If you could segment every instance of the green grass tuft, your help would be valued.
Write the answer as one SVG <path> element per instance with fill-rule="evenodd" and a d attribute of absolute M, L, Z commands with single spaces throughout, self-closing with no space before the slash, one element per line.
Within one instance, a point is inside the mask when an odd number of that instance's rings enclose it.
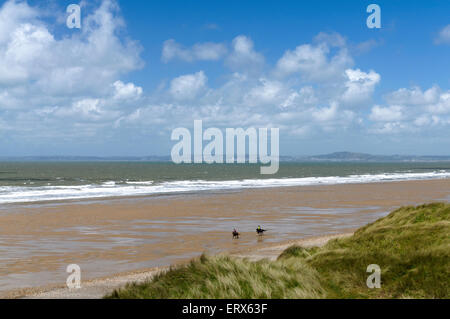
<path fill-rule="evenodd" d="M 275 262 L 264 260 L 252 262 L 245 259 L 233 258 L 226 256 L 216 256 L 208 257 L 204 255 L 198 259 L 191 261 L 188 265 L 176 267 L 155 277 L 151 282 L 140 284 L 131 284 L 122 289 L 115 291 L 109 298 L 141 299 L 146 298 L 165 298 L 176 299 L 180 298 L 199 299 L 212 299 L 229 298 L 234 299 L 303 298 L 319 298 L 324 296 L 324 291 L 319 284 L 317 273 L 305 264 L 292 259 Z"/>
<path fill-rule="evenodd" d="M 306 248 L 296 245 L 294 245 L 288 248 L 279 255 L 278 260 L 280 260 L 293 257 L 301 258 L 305 259 L 312 256 L 318 249 L 317 247 L 310 248 Z"/>
<path fill-rule="evenodd" d="M 330 242 L 307 262 L 320 273 L 322 284 L 328 292 L 328 297 L 339 298 L 357 297 L 364 298 L 448 298 L 450 294 L 448 286 L 450 279 L 449 267 L 450 253 L 450 205 L 439 203 L 412 207 L 404 207 L 379 220 L 360 229 L 351 237 Z M 382 289 L 368 289 L 365 283 L 367 277 L 366 268 L 370 264 L 376 264 L 381 267 Z"/>

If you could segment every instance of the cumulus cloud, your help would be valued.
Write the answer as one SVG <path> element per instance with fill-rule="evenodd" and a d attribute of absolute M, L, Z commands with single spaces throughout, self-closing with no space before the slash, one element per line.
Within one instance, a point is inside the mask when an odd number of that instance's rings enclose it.
<path fill-rule="evenodd" d="M 413 106 L 422 105 L 432 104 L 436 103 L 439 99 L 440 95 L 440 90 L 438 86 L 434 86 L 427 90 L 423 91 L 417 86 L 410 89 L 404 88 L 399 89 L 387 95 L 386 98 L 387 102 L 391 104 L 409 105 Z"/>
<path fill-rule="evenodd" d="M 0 39 L 0 85 L 11 87 L 22 86 L 25 95 L 32 92 L 36 94 L 60 96 L 92 95 L 106 93 L 111 85 L 121 75 L 137 69 L 142 65 L 139 56 L 140 49 L 136 43 L 123 41 L 116 35 L 123 22 L 117 15 L 117 8 L 115 2 L 107 0 L 103 1 L 99 8 L 85 18 L 84 27 L 81 34 L 74 33 L 70 36 L 57 40 L 43 20 L 38 20 L 39 13 L 38 9 L 29 6 L 24 2 L 10 1 L 5 3 L 0 9 L 0 17 L 9 16 L 6 20 L 0 19 L 2 25 Z M 29 101 L 25 101 L 17 107 L 29 107 Z M 5 35 L 2 28 L 8 31 Z"/>
<path fill-rule="evenodd" d="M 198 43 L 189 48 L 187 48 L 178 43 L 174 39 L 170 39 L 165 41 L 163 45 L 162 57 L 162 61 L 166 63 L 172 60 L 177 59 L 189 62 L 200 60 L 212 61 L 221 59 L 227 52 L 227 49 L 225 45 L 220 43 L 207 42 L 203 43 Z"/>
<path fill-rule="evenodd" d="M 216 87 L 207 87 L 208 78 L 204 71 L 179 76 L 172 79 L 167 89 L 157 96 L 152 97 L 150 105 L 141 107 L 116 121 L 116 125 L 130 128 L 143 123 L 155 123 L 155 115 L 161 127 L 191 125 L 193 119 L 202 119 L 205 123 L 219 127 L 244 127 L 249 126 L 278 127 L 288 134 L 303 137 L 323 131 L 343 131 L 350 127 L 361 123 L 363 109 L 350 110 L 346 107 L 352 102 L 369 101 L 376 85 L 380 80 L 380 76 L 374 71 L 365 72 L 358 69 L 348 68 L 354 63 L 348 52 L 345 39 L 337 34 L 321 33 L 308 44 L 304 44 L 299 50 L 301 56 L 305 47 L 308 52 L 316 53 L 320 58 L 315 62 L 307 63 L 301 59 L 293 61 L 299 65 L 295 73 L 280 75 L 276 69 L 289 54 L 286 51 L 274 70 L 267 69 L 262 54 L 256 51 L 253 41 L 249 37 L 241 35 L 232 41 L 230 54 L 225 59 L 227 65 L 236 71 L 227 77 L 224 83 Z M 302 81 L 295 80 L 300 76 Z M 317 57 L 311 57 L 312 62 Z"/>
<path fill-rule="evenodd" d="M 136 42 L 122 38 L 125 25 L 120 15 L 117 3 L 112 0 L 104 0 L 88 14 L 83 17 L 82 29 L 61 34 L 57 33 L 60 21 L 52 21 L 44 6 L 39 8 L 30 5 L 24 1 L 8 0 L 0 8 L 0 116 L 13 124 L 2 129 L 12 131 L 13 136 L 29 136 L 25 138 L 74 139 L 81 136 L 91 136 L 111 123 L 126 111 L 121 107 L 127 106 L 142 95 L 143 89 L 133 84 L 120 81 L 121 76 L 139 68 L 143 65 L 140 55 L 141 48 Z"/>
<path fill-rule="evenodd" d="M 231 53 L 225 44 L 211 42 L 197 43 L 190 47 L 186 47 L 180 44 L 173 39 L 169 39 L 163 43 L 162 57 L 161 58 L 164 63 L 168 63 L 172 60 L 178 59 L 186 62 L 205 61 L 216 61 L 226 57 L 226 65 L 233 70 L 241 72 L 244 70 L 254 70 L 260 68 L 264 63 L 264 56 L 255 50 L 253 41 L 248 37 L 244 35 L 239 35 L 232 40 L 231 45 Z"/>
<path fill-rule="evenodd" d="M 35 23 L 34 24 L 38 22 L 37 18 L 39 14 L 37 10 L 28 6 L 25 2 L 7 1 L 2 5 L 0 12 L 0 43 L 4 44 L 10 40 L 11 35 L 15 30 L 17 26 L 18 21 L 24 22 Z"/>
<path fill-rule="evenodd" d="M 269 65 L 262 53 L 258 52 L 252 39 L 240 34 L 227 44 L 212 42 L 200 42 L 187 47 L 171 39 L 163 43 L 161 62 L 179 60 L 191 63 L 187 72 L 180 71 L 151 94 L 135 83 L 120 78 L 141 67 L 140 48 L 136 42 L 127 40 L 122 36 L 125 25 L 120 17 L 117 3 L 111 0 L 104 0 L 98 8 L 84 18 L 82 31 L 71 32 L 61 36 L 38 9 L 25 3 L 9 0 L 0 9 L 0 130 L 16 130 L 17 134 L 52 138 L 86 136 L 90 138 L 97 133 L 107 136 L 113 132 L 125 132 L 130 136 L 152 132 L 156 134 L 168 134 L 173 127 L 191 127 L 193 119 L 203 119 L 206 125 L 221 127 L 279 127 L 284 136 L 306 137 L 310 138 L 317 134 L 333 132 L 339 133 L 352 128 L 377 134 L 393 134 L 407 130 L 424 130 L 431 126 L 442 127 L 450 123 L 450 92 L 435 86 L 425 90 L 418 87 L 400 89 L 385 95 L 385 104 L 373 105 L 372 98 L 382 77 L 374 70 L 362 70 L 355 66 L 346 38 L 336 33 L 320 33 L 308 43 L 301 43 L 281 53 L 274 65 Z M 226 67 L 217 77 L 208 80 L 208 70 L 203 68 L 194 69 L 196 61 L 222 61 Z"/>
<path fill-rule="evenodd" d="M 403 109 L 401 106 L 395 105 L 388 107 L 382 107 L 377 105 L 373 107 L 370 115 L 370 119 L 374 121 L 389 122 L 401 120 L 403 115 L 402 113 Z"/>
<path fill-rule="evenodd" d="M 405 124 L 401 122 L 386 122 L 373 127 L 369 129 L 369 132 L 379 134 L 392 134 L 401 133 L 405 131 L 406 130 L 410 130 L 410 128 Z"/>
<path fill-rule="evenodd" d="M 247 104 L 252 105 L 256 105 L 269 103 L 276 104 L 280 100 L 280 96 L 283 92 L 284 88 L 282 83 L 278 81 L 272 81 L 265 78 L 262 78 L 259 80 L 260 84 L 252 88 L 249 92 L 244 98 Z"/>
<path fill-rule="evenodd" d="M 207 77 L 204 71 L 179 76 L 171 80 L 169 87 L 159 96 L 153 98 L 151 105 L 140 108 L 131 114 L 121 117 L 117 124 L 131 127 L 137 123 L 149 123 L 157 113 L 162 125 L 171 126 L 175 121 L 177 126 L 191 125 L 193 119 L 203 119 L 205 123 L 219 127 L 244 127 L 248 126 L 271 127 L 279 127 L 287 134 L 304 137 L 323 131 L 342 131 L 361 122 L 361 110 L 352 111 L 346 108 L 348 101 L 344 101 L 343 96 L 348 100 L 369 99 L 380 79 L 375 71 L 365 72 L 348 68 L 353 62 L 347 50 L 345 38 L 337 34 L 322 33 L 313 39 L 311 44 L 304 44 L 297 53 L 304 56 L 317 54 L 320 58 L 312 57 L 311 63 L 295 57 L 295 73 L 281 75 L 274 71 L 266 68 L 264 57 L 256 51 L 252 40 L 246 36 L 238 36 L 232 42 L 232 49 L 226 60 L 226 64 L 237 72 L 232 73 L 225 82 L 217 87 L 207 87 Z M 280 60 L 275 69 L 283 63 L 283 58 L 289 57 L 289 50 Z M 302 81 L 295 80 L 300 75 Z"/>
<path fill-rule="evenodd" d="M 338 104 L 336 103 L 331 103 L 333 104 L 329 106 L 331 107 L 326 107 L 318 109 L 312 112 L 312 116 L 317 120 L 321 122 L 326 122 L 331 121 L 335 119 L 338 113 Z"/>
<path fill-rule="evenodd" d="M 380 82 L 380 75 L 372 70 L 368 73 L 364 72 L 359 69 L 354 70 L 352 69 L 347 69 L 345 72 L 347 79 L 346 84 L 345 82 L 346 89 L 342 97 L 342 100 L 350 104 L 355 104 L 370 100 L 373 93 L 376 85 Z"/>
<path fill-rule="evenodd" d="M 343 71 L 353 65 L 353 60 L 349 54 L 343 38 L 333 35 L 323 33 L 315 38 L 316 44 L 303 44 L 298 46 L 293 50 L 287 50 L 277 62 L 275 73 L 281 76 L 286 76 L 298 73 L 302 77 L 306 80 L 311 81 L 326 81 L 335 80 L 343 76 Z M 336 47 L 340 49 L 332 56 L 330 47 Z"/>
<path fill-rule="evenodd" d="M 114 95 L 114 99 L 119 100 L 131 100 L 137 99 L 142 96 L 143 90 L 140 86 L 136 86 L 132 83 L 128 83 L 126 84 L 121 81 L 117 81 L 113 83 L 113 85 L 115 90 Z"/>
<path fill-rule="evenodd" d="M 311 106 L 314 104 L 318 104 L 319 100 L 316 96 L 314 88 L 311 86 L 306 86 L 297 91 L 294 91 L 287 96 L 280 106 L 282 108 L 302 108 L 306 106 Z"/>
<path fill-rule="evenodd" d="M 439 99 L 436 103 L 427 105 L 427 109 L 432 113 L 437 114 L 449 114 L 450 112 L 450 89 L 449 91 L 441 93 L 439 97 Z"/>
<path fill-rule="evenodd" d="M 256 51 L 255 51 L 253 42 L 248 36 L 240 35 L 233 39 L 232 44 L 232 51 L 227 59 L 227 64 L 231 69 L 240 71 L 245 70 L 257 68 L 261 67 L 264 63 L 264 56 Z"/>
<path fill-rule="evenodd" d="M 280 72 L 284 74 L 289 74 L 294 73 L 299 71 L 312 73 L 313 71 L 322 67 L 327 63 L 326 54 L 326 48 L 314 47 L 310 45 L 302 45 L 297 47 L 294 51 L 287 51 L 283 56 L 277 63 L 277 67 Z"/>
<path fill-rule="evenodd" d="M 414 120 L 414 125 L 417 127 L 426 127 L 435 126 L 441 124 L 447 124 L 442 119 L 437 116 L 428 114 L 425 114 L 418 117 Z M 448 120 L 447 118 L 447 123 L 449 123 Z"/>
<path fill-rule="evenodd" d="M 386 95 L 387 106 L 374 106 L 369 117 L 375 123 L 370 130 L 375 133 L 390 133 L 415 132 L 432 127 L 444 127 L 450 123 L 450 91 L 444 91 L 436 85 L 426 90 L 422 90 L 420 87 L 404 88 L 399 89 Z"/>
<path fill-rule="evenodd" d="M 170 92 L 175 99 L 179 100 L 192 99 L 196 97 L 202 90 L 204 90 L 207 82 L 207 78 L 202 70 L 196 73 L 180 76 L 172 80 L 170 87 Z"/>
<path fill-rule="evenodd" d="M 101 121 L 105 122 L 109 121 L 114 118 L 120 113 L 117 111 L 111 111 L 107 109 L 105 105 L 105 101 L 101 99 L 97 99 L 87 98 L 89 99 L 84 99 L 74 102 L 70 107 L 62 108 L 57 107 L 57 108 L 53 110 L 55 116 L 62 118 L 66 118 L 68 117 L 77 119 L 83 121 L 91 121 L 96 122 Z"/>

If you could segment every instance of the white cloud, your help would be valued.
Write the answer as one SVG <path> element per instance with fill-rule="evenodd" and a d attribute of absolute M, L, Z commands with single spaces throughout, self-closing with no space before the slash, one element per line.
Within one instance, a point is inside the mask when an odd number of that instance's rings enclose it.
<path fill-rule="evenodd" d="M 380 81 L 380 75 L 374 71 L 365 72 L 356 68 L 345 38 L 335 33 L 321 33 L 309 43 L 300 44 L 294 49 L 285 51 L 274 66 L 269 66 L 250 38 L 241 34 L 233 39 L 229 49 L 223 43 L 203 42 L 186 47 L 171 39 L 163 44 L 162 62 L 180 60 L 189 62 L 222 60 L 235 73 L 221 74 L 213 81 L 214 87 L 208 87 L 208 79 L 204 71 L 178 76 L 152 94 L 144 94 L 143 88 L 132 82 L 122 82 L 121 76 L 142 67 L 139 45 L 120 36 L 124 23 L 119 16 L 117 4 L 111 0 L 104 0 L 98 9 L 84 18 L 82 30 L 68 33 L 62 37 L 55 31 L 56 27 L 45 22 L 40 11 L 24 2 L 7 1 L 0 9 L 0 112 L 9 114 L 9 118 L 0 120 L 1 130 L 10 130 L 13 126 L 20 134 L 45 135 L 51 139 L 60 136 L 71 138 L 81 135 L 92 137 L 96 132 L 109 133 L 125 129 L 128 134 L 147 134 L 150 130 L 162 134 L 175 126 L 191 127 L 193 119 L 203 119 L 208 126 L 225 127 L 279 127 L 284 134 L 300 137 L 311 137 L 324 131 L 340 133 L 354 126 L 360 130 L 365 120 L 371 121 L 370 132 L 391 134 L 405 130 L 424 129 L 431 125 L 442 126 L 450 124 L 450 91 L 443 91 L 437 86 L 424 91 L 419 88 L 401 89 L 386 95 L 386 105 L 373 106 L 371 102 L 375 87 Z M 350 109 L 355 104 L 362 106 Z"/>
<path fill-rule="evenodd" d="M 375 123 L 370 131 L 374 133 L 380 133 L 384 134 L 388 133 L 395 134 L 405 132 L 417 132 L 428 129 L 431 127 L 444 127 L 450 123 L 450 91 L 442 91 L 437 85 L 423 91 L 420 87 L 406 88 L 401 88 L 385 96 L 388 106 L 374 106 L 369 117 Z"/>
<path fill-rule="evenodd" d="M 342 100 L 350 104 L 354 104 L 359 103 L 370 100 L 373 93 L 376 85 L 380 82 L 380 75 L 372 70 L 368 73 L 363 72 L 359 69 L 354 70 L 352 69 L 347 69 L 345 72 L 347 79 L 346 84 L 345 82 L 346 89 L 342 97 Z"/>
<path fill-rule="evenodd" d="M 250 126 L 269 127 L 278 127 L 288 134 L 304 137 L 331 131 L 345 131 L 353 125 L 362 125 L 363 108 L 352 111 L 346 108 L 348 101 L 339 105 L 344 96 L 349 99 L 370 99 L 375 85 L 381 80 L 375 71 L 364 72 L 358 69 L 348 69 L 353 62 L 347 51 L 345 39 L 337 34 L 322 34 L 314 39 L 314 44 L 305 44 L 310 49 L 323 55 L 323 59 L 309 69 L 300 62 L 302 69 L 310 73 L 304 72 L 302 81 L 296 80 L 294 72 L 291 77 L 281 77 L 275 72 L 264 72 L 264 57 L 255 51 L 253 42 L 247 37 L 239 36 L 234 39 L 231 52 L 225 61 L 229 66 L 240 71 L 229 75 L 225 83 L 214 88 L 207 87 L 207 78 L 203 71 L 192 74 L 182 75 L 172 80 L 167 91 L 161 91 L 160 95 L 153 97 L 150 105 L 141 107 L 116 121 L 116 126 L 126 126 L 131 129 L 138 124 L 155 123 L 155 116 L 159 119 L 157 125 L 168 127 L 172 125 L 183 126 L 192 126 L 192 120 L 200 118 L 210 126 L 223 127 L 246 127 Z M 313 74 L 316 70 L 320 74 Z"/>
<path fill-rule="evenodd" d="M 301 71 L 304 72 L 311 72 L 324 66 L 327 62 L 326 53 L 326 48 L 322 47 L 314 47 L 308 44 L 299 46 L 293 51 L 288 50 L 278 62 L 277 67 L 280 72 L 284 74 L 289 74 Z"/>
<path fill-rule="evenodd" d="M 226 56 L 228 52 L 227 46 L 222 43 L 207 42 L 194 44 L 192 47 L 186 47 L 178 43 L 173 39 L 169 39 L 163 43 L 162 57 L 161 58 L 164 63 L 168 63 L 172 60 L 177 59 L 188 62 L 193 62 L 202 60 L 207 61 L 216 61 L 226 57 L 226 65 L 232 69 L 240 72 L 247 71 L 254 71 L 262 67 L 264 63 L 264 56 L 261 54 L 255 51 L 253 41 L 248 37 L 243 35 L 239 35 L 232 40 L 231 47 L 231 52 Z"/>
<path fill-rule="evenodd" d="M 306 106 L 310 106 L 319 102 L 319 100 L 316 96 L 313 87 L 309 86 L 304 86 L 306 87 L 302 87 L 299 91 L 295 91 L 289 94 L 289 96 L 280 104 L 281 108 L 290 108 L 294 107 L 299 108 Z"/>
<path fill-rule="evenodd" d="M 55 41 L 53 37 L 46 28 L 28 23 L 22 23 L 17 25 L 12 31 L 9 39 L 0 44 L 0 71 L 0 83 L 6 85 L 10 85 L 26 83 L 30 78 L 41 75 L 43 70 L 37 65 L 32 66 L 36 61 L 37 56 L 45 57 L 46 53 L 50 50 Z M 43 59 L 43 64 L 50 61 Z"/>
<path fill-rule="evenodd" d="M 435 39 L 435 43 L 440 44 L 450 44 L 450 24 L 446 26 L 441 30 L 440 31 L 437 38 Z"/>
<path fill-rule="evenodd" d="M 59 114 L 65 117 L 68 115 L 74 115 L 78 114 L 88 119 L 97 119 L 102 118 L 102 110 L 100 106 L 101 101 L 98 99 L 83 99 L 85 100 L 76 101 L 73 105 L 69 110 L 60 110 Z"/>
<path fill-rule="evenodd" d="M 274 72 L 280 76 L 286 76 L 298 73 L 304 80 L 311 81 L 334 81 L 342 78 L 344 70 L 353 65 L 353 60 L 349 54 L 345 45 L 345 41 L 335 35 L 331 36 L 327 34 L 323 33 L 315 39 L 320 42 L 316 44 L 305 44 L 297 46 L 294 51 L 287 50 L 282 57 L 278 61 Z M 338 46 L 338 51 L 332 56 L 330 56 L 331 51 L 329 46 Z"/>
<path fill-rule="evenodd" d="M 433 104 L 438 102 L 440 95 L 440 89 L 436 86 L 434 86 L 429 89 L 423 92 L 419 87 L 414 87 L 410 89 L 402 88 L 387 95 L 386 99 L 390 104 L 405 105 L 415 106 L 422 105 Z"/>
<path fill-rule="evenodd" d="M 445 124 L 445 120 L 444 122 L 442 119 L 435 115 L 424 114 L 416 119 L 415 121 L 414 119 L 414 125 L 418 127 L 427 127 L 441 124 Z"/>
<path fill-rule="evenodd" d="M 299 92 L 299 97 L 302 101 L 302 103 L 307 104 L 313 104 L 318 102 L 318 98 L 316 97 L 314 88 L 311 86 L 305 86 L 307 87 L 302 87 Z"/>
<path fill-rule="evenodd" d="M 233 39 L 232 44 L 232 50 L 231 54 L 227 57 L 227 64 L 231 69 L 240 71 L 245 70 L 259 68 L 264 64 L 264 56 L 261 54 L 255 51 L 253 42 L 248 36 L 240 35 Z"/>
<path fill-rule="evenodd" d="M 207 78 L 202 71 L 194 74 L 183 75 L 172 80 L 167 91 L 163 91 L 161 95 L 152 100 L 152 106 L 138 108 L 140 110 L 118 120 L 118 125 L 131 125 L 131 123 L 145 123 L 151 120 L 148 116 L 157 113 L 163 119 L 173 119 L 165 125 L 175 122 L 179 125 L 191 125 L 193 119 L 202 118 L 206 124 L 221 127 L 255 126 L 266 127 L 280 127 L 287 134 L 298 136 L 310 136 L 316 132 L 344 131 L 353 125 L 360 125 L 362 115 L 347 109 L 345 103 L 339 106 L 339 102 L 346 91 L 366 96 L 372 94 L 374 85 L 379 81 L 378 74 L 373 71 L 367 73 L 347 68 L 353 63 L 347 51 L 345 39 L 337 34 L 321 34 L 314 39 L 314 44 L 305 44 L 309 48 L 323 54 L 323 60 L 309 68 L 302 68 L 309 72 L 302 82 L 293 77 L 281 77 L 275 72 L 264 72 L 264 57 L 254 49 L 254 44 L 248 37 L 238 36 L 233 41 L 233 49 L 226 60 L 227 65 L 240 71 L 229 76 L 225 83 L 215 88 L 206 87 Z M 345 70 L 349 70 L 349 76 L 346 75 Z M 157 108 L 158 104 L 165 107 Z M 320 74 L 313 74 L 316 70 Z"/>
<path fill-rule="evenodd" d="M 45 10 L 45 5 L 39 8 L 31 6 L 25 1 L 8 0 L 0 8 L 0 116 L 12 124 L 6 127 L 10 135 L 30 140 L 43 138 L 52 140 L 65 139 L 75 139 L 79 137 L 91 137 L 106 127 L 111 127 L 114 120 L 127 112 L 123 108 L 143 94 L 142 88 L 120 81 L 120 76 L 141 67 L 140 48 L 136 42 L 122 38 L 124 23 L 119 14 L 119 8 L 114 0 L 103 0 L 100 5 L 83 16 L 82 30 L 67 30 L 61 20 L 52 21 L 53 15 Z"/>
<path fill-rule="evenodd" d="M 263 104 L 268 103 L 277 103 L 280 97 L 280 95 L 284 89 L 282 84 L 278 81 L 272 81 L 265 78 L 259 79 L 260 85 L 253 87 L 250 91 L 244 98 L 247 104 L 252 105 L 257 105 L 263 103 Z"/>
<path fill-rule="evenodd" d="M 113 85 L 115 90 L 114 95 L 114 99 L 119 100 L 134 100 L 140 98 L 143 92 L 142 88 L 138 86 L 136 86 L 132 83 L 128 83 L 126 84 L 121 81 L 117 81 L 113 83 Z"/>
<path fill-rule="evenodd" d="M 288 108 L 293 106 L 294 104 L 295 106 L 295 102 L 299 97 L 300 96 L 299 93 L 295 92 L 293 92 L 281 103 L 280 107 L 283 108 Z"/>
<path fill-rule="evenodd" d="M 184 61 L 191 62 L 199 60 L 207 60 L 212 61 L 221 59 L 227 52 L 227 49 L 225 45 L 220 43 L 207 42 L 203 43 L 198 43 L 194 45 L 190 48 L 186 48 L 172 39 L 166 40 L 163 45 L 162 61 L 166 63 L 174 59 L 179 59 Z"/>
<path fill-rule="evenodd" d="M 392 134 L 404 132 L 406 130 L 411 130 L 408 126 L 401 122 L 387 122 L 373 128 L 369 129 L 369 132 L 379 134 Z"/>
<path fill-rule="evenodd" d="M 28 117 L 32 116 L 37 117 L 46 118 L 47 122 L 51 118 L 53 121 L 66 122 L 63 120 L 69 118 L 76 123 L 87 122 L 109 122 L 121 114 L 121 112 L 116 110 L 110 109 L 107 107 L 108 101 L 97 98 L 87 98 L 74 101 L 70 106 L 62 106 L 46 107 L 40 108 L 23 113 L 22 114 L 23 116 Z"/>
<path fill-rule="evenodd" d="M 307 114 L 312 114 L 307 119 L 312 130 L 320 131 L 328 133 L 333 132 L 343 132 L 353 125 L 357 125 L 359 121 L 357 118 L 355 113 L 347 109 L 340 107 L 336 101 L 331 101 L 329 107 L 317 108 L 317 107 L 306 110 Z"/>
<path fill-rule="evenodd" d="M 313 118 L 320 122 L 328 122 L 333 120 L 337 117 L 338 111 L 338 104 L 336 103 L 332 103 L 327 109 L 327 107 L 315 110 L 312 113 Z"/>
<path fill-rule="evenodd" d="M 14 32 L 17 26 L 18 21 L 25 23 L 25 22 L 36 23 L 37 21 L 36 19 L 39 13 L 36 9 L 29 7 L 26 2 L 7 1 L 2 5 L 0 12 L 0 45 L 3 45 L 9 41 L 12 33 Z"/>
<path fill-rule="evenodd" d="M 448 91 L 440 94 L 439 99 L 436 104 L 431 104 L 427 105 L 427 109 L 432 113 L 439 114 L 446 114 L 450 113 L 450 90 Z"/>
<path fill-rule="evenodd" d="M 178 100 L 191 99 L 195 98 L 206 86 L 207 78 L 202 70 L 196 73 L 180 76 L 172 80 L 170 87 L 170 92 L 174 98 Z"/>
<path fill-rule="evenodd" d="M 69 37 L 56 39 L 44 22 L 36 19 L 40 13 L 36 8 L 28 6 L 25 2 L 17 2 L 12 0 L 5 3 L 0 9 L 0 17 L 9 16 L 2 24 L 0 39 L 0 85 L 12 87 L 22 86 L 25 94 L 19 98 L 24 102 L 17 107 L 31 107 L 27 94 L 71 97 L 78 95 L 92 95 L 105 94 L 120 75 L 139 68 L 141 64 L 139 57 L 140 48 L 134 43 L 121 41 L 116 34 L 123 23 L 117 15 L 117 8 L 114 1 L 104 0 L 99 8 L 85 18 L 81 34 L 73 32 Z M 8 34 L 3 34 L 3 28 L 8 29 Z"/>
<path fill-rule="evenodd" d="M 402 114 L 403 108 L 400 106 L 396 105 L 388 107 L 382 107 L 377 105 L 373 107 L 371 111 L 370 118 L 373 121 L 389 122 L 401 120 L 403 116 L 403 112 Z"/>

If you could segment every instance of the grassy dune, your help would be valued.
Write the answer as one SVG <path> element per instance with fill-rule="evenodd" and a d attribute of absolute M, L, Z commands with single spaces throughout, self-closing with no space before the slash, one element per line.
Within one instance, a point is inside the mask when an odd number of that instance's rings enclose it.
<path fill-rule="evenodd" d="M 150 282 L 139 284 L 129 284 L 124 288 L 113 292 L 108 298 L 284 298 L 449 298 L 450 266 L 450 204 L 437 203 L 415 207 L 404 207 L 379 220 L 360 229 L 351 237 L 333 240 L 323 247 L 306 249 L 298 246 L 290 247 L 281 254 L 276 261 L 263 260 L 255 262 L 227 256 L 203 256 L 192 261 L 187 265 L 174 267 L 169 271 L 159 275 Z M 366 284 L 366 279 L 370 274 L 365 271 L 369 264 L 378 264 L 381 269 L 381 289 L 369 289 Z"/>

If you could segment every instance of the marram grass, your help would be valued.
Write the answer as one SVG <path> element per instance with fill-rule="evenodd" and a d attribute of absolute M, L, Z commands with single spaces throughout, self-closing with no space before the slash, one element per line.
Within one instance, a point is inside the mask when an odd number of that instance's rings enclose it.
<path fill-rule="evenodd" d="M 360 229 L 351 237 L 333 240 L 323 247 L 306 249 L 298 246 L 293 246 L 284 251 L 276 261 L 263 260 L 255 262 L 223 255 L 215 256 L 202 256 L 186 265 L 174 267 L 148 282 L 140 284 L 132 283 L 121 289 L 115 291 L 105 298 L 152 298 L 173 299 L 184 298 L 199 299 L 246 298 L 250 299 L 281 298 L 449 298 L 450 268 L 450 204 L 436 203 L 414 207 L 404 207 L 379 220 Z M 378 264 L 381 269 L 381 289 L 369 289 L 366 284 L 366 279 L 370 274 L 365 271 L 370 264 Z"/>
<path fill-rule="evenodd" d="M 243 298 L 252 299 L 257 298 L 261 299 L 274 298 L 317 298 L 324 297 L 324 291 L 319 282 L 316 272 L 303 262 L 292 259 L 282 260 L 275 262 L 264 260 L 253 262 L 246 260 L 222 255 L 209 257 L 203 255 L 199 258 L 192 261 L 187 265 L 176 267 L 165 273 L 158 275 L 150 282 L 142 284 L 130 284 L 125 288 L 115 292 L 109 297 L 116 298 L 181 298 L 198 299 L 207 298 L 211 299 L 224 298 Z"/>

